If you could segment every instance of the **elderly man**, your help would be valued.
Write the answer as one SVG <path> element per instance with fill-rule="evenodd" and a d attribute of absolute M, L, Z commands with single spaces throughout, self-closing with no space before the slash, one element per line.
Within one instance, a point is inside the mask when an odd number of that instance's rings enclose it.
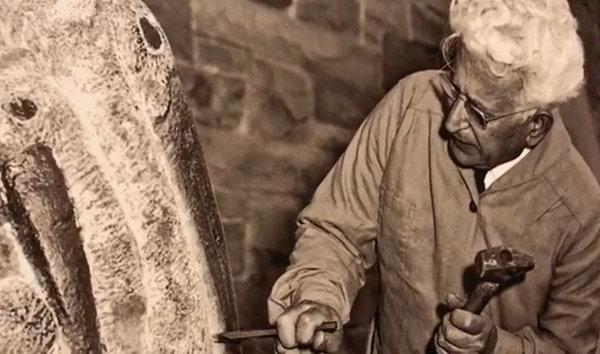
<path fill-rule="evenodd" d="M 600 188 L 588 167 L 573 147 L 559 117 L 551 113 L 558 104 L 576 95 L 583 82 L 583 54 L 574 19 L 565 0 L 452 0 L 449 20 L 454 31 L 443 47 L 449 62 L 448 71 L 423 71 L 401 80 L 369 115 L 343 155 L 319 187 L 310 203 L 298 218 L 297 242 L 288 270 L 276 283 L 269 301 L 270 318 L 279 328 L 278 353 L 309 353 L 313 351 L 335 351 L 341 340 L 341 331 L 329 334 L 314 329 L 324 321 L 347 322 L 354 298 L 364 282 L 366 269 L 378 262 L 381 280 L 381 291 L 370 351 L 382 354 L 422 353 L 436 350 L 440 353 L 596 353 L 599 330 L 600 282 Z M 510 245 L 535 257 L 536 265 L 523 282 L 505 289 L 492 300 L 480 316 L 460 309 L 473 281 L 469 268 L 478 250 L 497 245 Z"/>

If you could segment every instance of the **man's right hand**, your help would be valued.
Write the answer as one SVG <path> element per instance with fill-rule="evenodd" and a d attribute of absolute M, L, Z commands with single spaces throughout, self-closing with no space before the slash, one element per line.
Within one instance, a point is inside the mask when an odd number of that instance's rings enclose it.
<path fill-rule="evenodd" d="M 340 346 L 342 339 L 342 323 L 338 314 L 331 307 L 312 301 L 305 300 L 289 308 L 278 317 L 276 321 L 278 332 L 278 340 L 276 346 L 276 352 L 282 354 L 305 354 L 317 352 L 331 353 L 336 351 Z M 328 321 L 335 321 L 338 325 L 337 330 L 332 333 L 326 333 L 323 331 L 316 331 L 316 327 Z"/>

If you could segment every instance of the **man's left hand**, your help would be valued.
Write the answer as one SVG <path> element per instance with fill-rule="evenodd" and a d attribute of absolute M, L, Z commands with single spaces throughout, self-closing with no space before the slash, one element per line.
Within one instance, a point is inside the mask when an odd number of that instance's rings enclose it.
<path fill-rule="evenodd" d="M 493 322 L 488 316 L 482 315 L 477 315 L 459 308 L 463 305 L 465 301 L 450 293 L 447 298 L 447 303 L 453 310 L 444 316 L 441 324 L 435 337 L 435 343 L 439 353 L 444 353 L 444 351 L 449 354 L 464 353 L 490 353 L 495 345 L 497 330 Z"/>

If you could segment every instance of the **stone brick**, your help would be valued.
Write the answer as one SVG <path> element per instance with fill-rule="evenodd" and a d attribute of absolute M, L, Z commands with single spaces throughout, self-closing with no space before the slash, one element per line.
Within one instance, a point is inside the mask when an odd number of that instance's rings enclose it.
<path fill-rule="evenodd" d="M 409 17 L 408 4 L 406 1 L 389 0 L 362 0 L 364 13 L 361 25 L 361 37 L 364 44 L 371 45 L 380 50 L 383 43 L 383 37 L 386 33 L 393 32 L 399 32 L 404 31 L 403 29 L 408 28 Z"/>
<path fill-rule="evenodd" d="M 315 24 L 332 31 L 357 33 L 358 29 L 359 13 L 359 5 L 357 1 L 353 0 L 298 0 L 296 4 L 296 15 L 298 19 Z"/>
<path fill-rule="evenodd" d="M 213 89 L 211 84 L 207 78 L 203 74 L 197 73 L 193 75 L 192 87 L 189 91 L 189 96 L 198 107 L 207 108 L 211 106 L 211 102 L 213 94 Z"/>
<path fill-rule="evenodd" d="M 232 134 L 230 132 L 199 126 L 198 130 L 202 143 L 211 179 L 215 187 L 232 191 L 258 192 L 273 194 L 289 194 L 306 197 L 311 195 L 318 183 L 325 175 L 337 157 L 330 152 L 321 150 L 315 147 L 303 145 L 291 145 L 284 142 L 266 142 L 262 137 L 246 136 L 240 133 Z"/>
<path fill-rule="evenodd" d="M 228 0 L 221 1 L 205 0 L 196 0 L 191 3 L 193 15 L 193 25 L 194 40 L 208 37 L 220 40 L 229 41 L 239 46 L 248 48 L 278 60 L 292 60 L 301 58 L 301 52 L 287 39 L 293 37 L 284 23 L 290 23 L 294 20 L 282 16 L 281 12 L 250 1 Z"/>
<path fill-rule="evenodd" d="M 579 34 L 584 44 L 586 65 L 585 64 L 586 86 L 586 90 L 589 97 L 589 104 L 594 118 L 593 121 L 595 127 L 596 137 L 600 137 L 600 97 L 600 46 L 596 45 L 600 42 L 600 3 L 596 0 L 570 0 L 571 9 L 579 24 Z"/>
<path fill-rule="evenodd" d="M 381 97 L 384 93 L 382 84 L 383 80 L 383 58 L 382 54 L 363 47 L 349 48 L 344 56 L 306 62 L 304 67 L 313 77 L 322 75 L 325 79 L 334 78 L 358 90 L 366 93 L 369 98 L 376 97 Z"/>
<path fill-rule="evenodd" d="M 375 105 L 380 97 L 376 96 L 373 92 L 363 92 L 343 81 L 323 73 L 315 75 L 316 117 L 321 121 L 347 128 L 356 129 Z"/>
<path fill-rule="evenodd" d="M 223 220 L 238 220 L 247 218 L 251 210 L 248 208 L 248 194 L 241 192 L 234 192 L 224 189 L 215 189 L 215 194 L 220 215 Z"/>
<path fill-rule="evenodd" d="M 211 107 L 221 116 L 221 120 L 218 126 L 223 126 L 233 128 L 238 126 L 243 112 L 243 100 L 245 96 L 246 88 L 246 82 L 240 78 L 214 75 L 212 79 L 213 95 L 212 94 Z"/>
<path fill-rule="evenodd" d="M 247 72 L 253 61 L 252 55 L 249 51 L 234 44 L 221 40 L 217 40 L 199 35 L 196 38 L 194 48 L 194 58 L 196 65 L 210 69 L 222 71 L 231 74 L 243 74 Z"/>
<path fill-rule="evenodd" d="M 296 123 L 293 113 L 282 98 L 275 94 L 267 94 L 256 102 L 254 111 L 248 115 L 251 120 L 250 124 L 254 133 L 269 139 L 274 138 L 282 138 L 287 137 Z"/>
<path fill-rule="evenodd" d="M 401 78 L 416 71 L 441 67 L 441 61 L 439 57 L 439 44 L 444 35 L 444 30 L 448 28 L 447 21 L 448 1 L 432 0 L 415 1 L 365 0 L 365 20 L 362 31 L 365 43 L 383 48 L 383 87 L 386 92 Z"/>
<path fill-rule="evenodd" d="M 273 61 L 295 65 L 317 66 L 329 74 L 365 89 L 381 88 L 381 54 L 361 47 L 356 41 L 340 40 L 339 33 L 326 31 L 282 15 L 280 11 L 273 10 L 248 1 L 230 0 L 215 1 L 211 0 L 196 0 L 192 2 L 194 40 L 209 37 L 230 42 L 252 51 L 256 55 Z"/>
<path fill-rule="evenodd" d="M 286 138 L 295 125 L 313 115 L 314 107 L 314 97 L 308 75 L 299 70 L 273 62 L 267 59 L 258 59 L 254 62 L 247 81 L 251 83 L 249 94 L 247 111 L 245 117 L 245 124 L 251 134 L 268 139 L 279 139 Z"/>
<path fill-rule="evenodd" d="M 234 129 L 238 127 L 244 112 L 244 100 L 246 93 L 246 83 L 241 77 L 223 75 L 219 73 L 212 73 L 187 67 L 182 67 L 179 69 L 183 79 L 184 89 L 188 97 L 188 103 L 194 115 L 194 118 L 201 124 L 222 129 Z"/>
<path fill-rule="evenodd" d="M 393 26 L 395 23 L 397 30 L 399 28 L 406 27 L 407 13 L 407 1 L 387 0 L 363 0 L 363 11 L 372 19 L 389 27 Z"/>
<path fill-rule="evenodd" d="M 389 90 L 402 78 L 414 72 L 427 69 L 440 68 L 442 64 L 438 48 L 419 42 L 410 41 L 395 33 L 388 33 L 384 38 L 384 89 Z"/>
<path fill-rule="evenodd" d="M 175 56 L 179 59 L 186 60 L 192 59 L 192 46 L 191 15 L 190 0 L 172 0 L 168 1 L 160 0 L 143 0 L 152 11 L 166 33 Z"/>
<path fill-rule="evenodd" d="M 410 21 L 410 26 L 406 34 L 409 39 L 415 42 L 418 42 L 437 49 L 442 38 L 446 35 L 445 31 L 449 31 L 448 17 L 449 7 L 449 1 L 431 0 L 421 0 L 419 1 L 409 1 Z"/>
<path fill-rule="evenodd" d="M 286 67 L 275 63 L 271 63 L 270 68 L 272 76 L 272 84 L 271 88 L 273 92 L 285 102 L 285 104 L 290 110 L 294 119 L 298 121 L 303 121 L 314 115 L 315 101 L 311 78 L 308 74 L 301 69 L 297 68 Z"/>
<path fill-rule="evenodd" d="M 270 258 L 262 255 L 269 252 L 253 252 L 254 259 L 253 264 L 253 268 L 262 270 L 261 272 L 251 273 L 245 279 L 236 281 L 235 286 L 238 302 L 238 309 L 240 321 L 240 328 L 247 329 L 264 328 L 269 326 L 267 312 L 267 300 L 272 286 L 279 275 L 283 273 L 282 267 L 274 267 L 267 261 L 261 261 Z M 273 340 L 270 338 L 243 341 L 243 350 L 244 354 L 261 354 L 273 352 Z"/>
<path fill-rule="evenodd" d="M 360 32 L 360 43 L 363 45 L 374 48 L 376 50 L 381 50 L 383 43 L 383 39 L 386 33 L 393 31 L 393 27 L 384 22 L 380 18 L 372 16 L 374 15 L 366 11 L 364 17 L 365 19 L 361 25 Z"/>
<path fill-rule="evenodd" d="M 246 240 L 246 230 L 245 223 L 241 222 L 230 222 L 224 221 L 223 224 L 224 232 L 232 275 L 235 278 L 243 275 L 245 270 L 246 248 L 245 244 Z"/>
<path fill-rule="evenodd" d="M 267 316 L 267 299 L 274 282 L 284 271 L 288 263 L 288 257 L 294 243 L 295 218 L 303 203 L 296 198 L 290 197 L 259 194 L 252 194 L 249 198 L 249 206 L 253 211 L 252 231 L 248 236 L 246 245 L 249 252 L 245 277 L 237 279 L 236 285 L 241 323 L 241 328 L 254 328 L 268 325 Z M 253 340 L 243 342 L 244 353 L 259 354 L 272 352 L 273 341 L 269 339 Z"/>
<path fill-rule="evenodd" d="M 290 143 L 305 144 L 315 146 L 321 149 L 330 151 L 332 152 L 332 156 L 337 157 L 345 150 L 349 142 L 355 133 L 355 129 L 346 128 L 331 124 L 324 123 L 317 120 L 309 120 L 295 127 L 288 137 Z"/>
<path fill-rule="evenodd" d="M 277 264 L 284 267 L 287 263 L 287 257 L 291 253 L 295 240 L 294 234 L 296 227 L 296 219 L 298 214 L 303 206 L 302 200 L 296 198 L 279 196 L 261 195 L 255 195 L 250 202 L 253 212 L 253 237 L 250 238 L 250 247 L 262 250 L 267 250 L 280 254 L 285 261 L 284 264 Z"/>
<path fill-rule="evenodd" d="M 278 9 L 284 9 L 290 6 L 292 2 L 291 0 L 251 0 L 258 3 L 271 7 Z"/>
<path fill-rule="evenodd" d="M 387 91 L 402 77 L 419 70 L 437 68 L 441 67 L 438 52 L 439 43 L 444 36 L 448 27 L 447 23 L 448 1 L 432 0 L 412 1 L 366 0 L 365 7 L 365 22 L 362 29 L 365 43 L 383 48 L 384 61 L 383 68 L 383 88 Z"/>
<path fill-rule="evenodd" d="M 591 109 L 589 97 L 584 91 L 580 95 L 566 102 L 559 107 L 562 120 L 569 133 L 575 147 L 582 156 L 594 174 L 600 177 L 600 145 L 598 139 L 595 135 L 590 133 L 596 130 L 597 123 L 595 118 L 594 120 L 593 110 Z"/>

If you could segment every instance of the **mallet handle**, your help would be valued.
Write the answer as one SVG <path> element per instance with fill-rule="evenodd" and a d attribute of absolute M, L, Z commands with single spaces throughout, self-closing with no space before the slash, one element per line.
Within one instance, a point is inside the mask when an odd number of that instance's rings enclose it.
<path fill-rule="evenodd" d="M 499 288 L 499 284 L 494 282 L 484 282 L 479 283 L 476 288 L 471 294 L 468 299 L 466 305 L 462 308 L 465 310 L 475 314 L 480 314 L 485 307 L 489 301 L 495 294 Z"/>

